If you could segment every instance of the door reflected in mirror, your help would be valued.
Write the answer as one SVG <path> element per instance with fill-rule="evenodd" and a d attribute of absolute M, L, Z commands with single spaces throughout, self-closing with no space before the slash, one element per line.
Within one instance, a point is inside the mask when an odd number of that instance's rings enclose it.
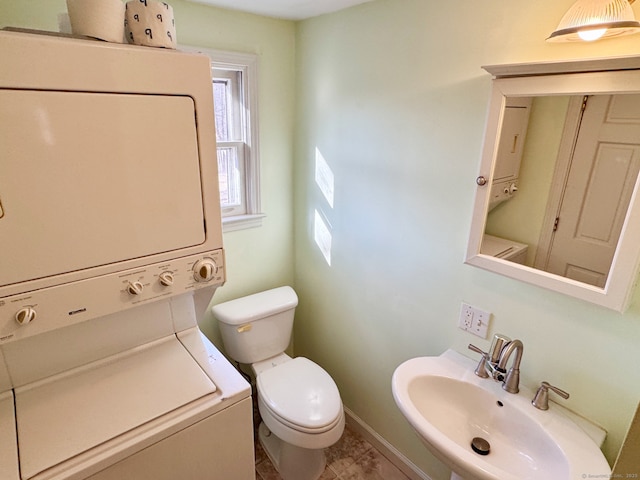
<path fill-rule="evenodd" d="M 556 95 L 506 98 L 497 149 L 484 232 L 481 242 L 480 253 L 602 288 L 606 285 L 640 167 L 640 94 Z"/>

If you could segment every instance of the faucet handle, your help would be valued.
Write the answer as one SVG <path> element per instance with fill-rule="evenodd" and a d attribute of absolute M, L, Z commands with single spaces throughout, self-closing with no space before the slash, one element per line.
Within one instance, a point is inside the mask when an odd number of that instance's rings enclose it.
<path fill-rule="evenodd" d="M 489 374 L 488 374 L 485 366 L 487 361 L 489 360 L 490 354 L 484 351 L 472 344 L 469 344 L 468 347 L 471 350 L 482 355 L 482 356 L 474 372 L 478 376 L 482 378 L 489 378 Z"/>
<path fill-rule="evenodd" d="M 570 395 L 565 391 L 558 388 L 552 385 L 545 381 L 543 381 L 538 389 L 534 398 L 531 403 L 537 408 L 541 410 L 548 410 L 548 391 L 549 389 L 553 391 L 562 397 L 568 399 Z"/>

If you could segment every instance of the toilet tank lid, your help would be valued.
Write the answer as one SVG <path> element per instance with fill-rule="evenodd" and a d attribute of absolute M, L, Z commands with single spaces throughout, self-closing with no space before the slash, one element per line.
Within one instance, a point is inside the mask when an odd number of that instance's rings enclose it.
<path fill-rule="evenodd" d="M 290 287 L 284 286 L 229 301 L 213 306 L 211 310 L 215 318 L 220 322 L 231 325 L 239 325 L 250 322 L 286 311 L 295 308 L 298 303 L 298 298 L 294 290 Z"/>

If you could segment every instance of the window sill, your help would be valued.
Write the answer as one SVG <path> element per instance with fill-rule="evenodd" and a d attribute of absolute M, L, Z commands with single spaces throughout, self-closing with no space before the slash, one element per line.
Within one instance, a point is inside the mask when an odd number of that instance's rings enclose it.
<path fill-rule="evenodd" d="M 264 214 L 251 214 L 247 215 L 242 215 L 223 217 L 222 220 L 222 227 L 223 233 L 246 229 L 255 228 L 262 226 L 262 219 L 267 216 Z"/>

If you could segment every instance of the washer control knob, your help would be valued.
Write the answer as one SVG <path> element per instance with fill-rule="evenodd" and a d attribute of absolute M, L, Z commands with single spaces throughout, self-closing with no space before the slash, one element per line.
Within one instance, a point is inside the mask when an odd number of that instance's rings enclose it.
<path fill-rule="evenodd" d="M 160 274 L 158 278 L 159 278 L 159 282 L 164 286 L 167 287 L 172 285 L 174 281 L 173 273 L 169 271 L 165 271 Z"/>
<path fill-rule="evenodd" d="M 194 277 L 197 282 L 207 282 L 213 279 L 219 269 L 215 261 L 211 258 L 207 257 L 196 262 L 193 267 Z"/>
<path fill-rule="evenodd" d="M 25 325 L 36 319 L 37 314 L 36 311 L 33 307 L 24 307 L 19 310 L 15 315 L 15 319 L 17 323 L 21 325 Z"/>
<path fill-rule="evenodd" d="M 133 281 L 135 282 L 129 282 L 127 288 L 127 292 L 132 295 L 140 295 L 143 291 L 144 288 L 141 282 L 137 281 Z"/>

